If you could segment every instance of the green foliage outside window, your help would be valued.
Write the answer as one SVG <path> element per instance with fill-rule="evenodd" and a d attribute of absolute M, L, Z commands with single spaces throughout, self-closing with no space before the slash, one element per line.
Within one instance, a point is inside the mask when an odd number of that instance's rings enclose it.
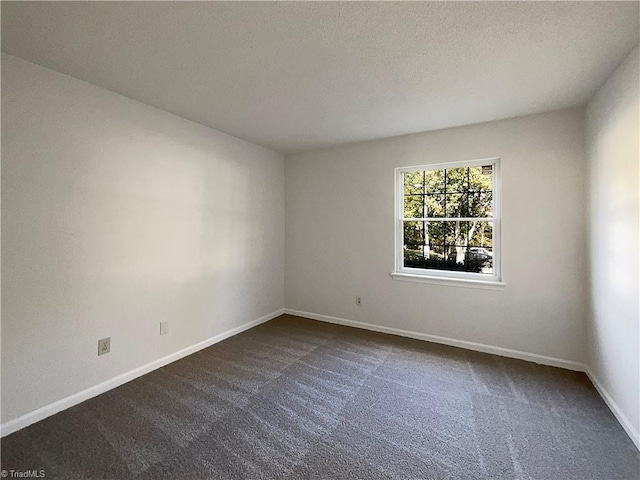
<path fill-rule="evenodd" d="M 405 266 L 416 267 L 479 272 L 493 264 L 491 254 L 493 239 L 493 176 L 492 167 L 473 166 L 468 167 L 408 172 L 404 173 L 404 232 Z"/>

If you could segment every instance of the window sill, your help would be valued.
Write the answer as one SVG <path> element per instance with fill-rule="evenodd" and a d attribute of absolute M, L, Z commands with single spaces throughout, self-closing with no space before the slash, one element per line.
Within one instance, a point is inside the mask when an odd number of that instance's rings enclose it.
<path fill-rule="evenodd" d="M 411 274 L 394 272 L 390 274 L 394 280 L 441 285 L 468 288 L 473 288 L 503 291 L 506 285 L 504 282 L 496 281 L 489 281 L 444 277 Z"/>

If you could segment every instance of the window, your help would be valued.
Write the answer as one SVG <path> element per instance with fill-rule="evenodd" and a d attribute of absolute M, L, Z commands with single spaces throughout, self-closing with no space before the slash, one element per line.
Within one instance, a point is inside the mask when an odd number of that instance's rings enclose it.
<path fill-rule="evenodd" d="M 501 285 L 500 266 L 500 167 L 499 158 L 401 168 L 396 169 L 396 267 L 393 278 L 425 280 L 452 280 L 458 282 Z"/>

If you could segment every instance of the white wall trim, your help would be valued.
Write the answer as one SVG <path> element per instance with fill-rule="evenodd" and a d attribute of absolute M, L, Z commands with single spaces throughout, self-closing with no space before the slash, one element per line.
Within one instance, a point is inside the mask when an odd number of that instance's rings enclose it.
<path fill-rule="evenodd" d="M 3 437 L 80 403 L 135 379 L 148 373 L 228 338 L 268 321 L 284 313 L 284 308 L 276 311 L 212 337 L 208 339 L 117 376 L 50 404 L 23 415 L 0 425 L 0 437 Z"/>
<path fill-rule="evenodd" d="M 327 322 L 406 337 L 411 338 L 487 353 L 534 362 L 535 363 L 557 367 L 577 371 L 585 371 L 585 366 L 583 363 L 551 357 L 500 347 L 462 340 L 394 328 L 335 317 L 290 309 L 285 309 L 285 313 L 289 314 Z"/>
<path fill-rule="evenodd" d="M 640 434 L 621 410 L 608 392 L 592 371 L 589 366 L 585 365 L 585 372 L 595 387 L 598 392 L 621 425 L 633 442 L 638 450 L 640 451 Z"/>
<path fill-rule="evenodd" d="M 621 411 L 611 396 L 586 364 L 579 362 L 567 360 L 500 347 L 462 340 L 410 331 L 389 327 L 308 312 L 290 309 L 285 309 L 285 313 L 306 318 L 384 333 L 433 342 L 506 357 L 519 359 L 536 363 L 577 371 L 585 372 L 598 392 L 635 445 L 640 451 L 640 436 L 626 416 Z"/>

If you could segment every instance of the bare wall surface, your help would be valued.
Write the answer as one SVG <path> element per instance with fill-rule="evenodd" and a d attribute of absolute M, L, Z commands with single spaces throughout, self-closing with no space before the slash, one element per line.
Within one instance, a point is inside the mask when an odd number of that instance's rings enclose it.
<path fill-rule="evenodd" d="M 586 292 L 586 262 L 584 197 L 585 169 L 583 138 L 584 109 L 572 109 L 489 123 L 342 146 L 287 156 L 285 160 L 286 214 L 285 304 L 292 309 L 490 345 L 579 362 L 585 359 L 584 343 Z M 502 239 L 504 291 L 496 291 L 396 281 L 390 277 L 394 264 L 394 167 L 486 158 L 502 157 L 503 217 Z M 355 306 L 355 295 L 362 296 L 363 306 Z"/>
<path fill-rule="evenodd" d="M 634 431 L 636 444 L 640 445 L 640 375 L 639 248 L 640 212 L 639 206 L 640 90 L 639 49 L 635 48 L 587 106 L 587 142 L 589 170 L 588 194 L 589 202 L 589 246 L 591 294 L 591 314 L 588 326 L 588 365 Z"/>
<path fill-rule="evenodd" d="M 283 156 L 69 77 L 4 54 L 2 58 L 2 310 L 2 423 L 284 307 L 283 302 L 284 213 Z M 97 339 L 111 336 L 111 354 L 97 357 Z M 169 335 L 159 336 L 159 323 L 170 321 Z"/>

